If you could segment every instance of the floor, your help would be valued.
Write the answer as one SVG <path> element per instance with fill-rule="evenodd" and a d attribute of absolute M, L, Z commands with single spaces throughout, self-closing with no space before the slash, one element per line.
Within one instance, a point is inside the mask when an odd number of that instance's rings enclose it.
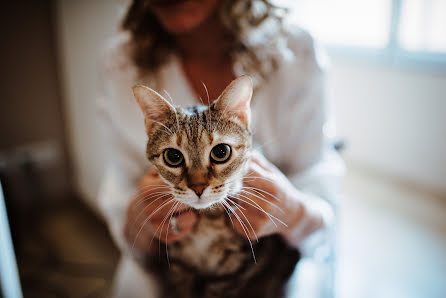
<path fill-rule="evenodd" d="M 78 200 L 71 200 L 65 203 L 54 206 L 46 210 L 30 230 L 30 235 L 25 237 L 22 241 L 22 249 L 17 256 L 24 297 L 91 298 L 108 297 L 114 273 L 119 257 L 119 252 L 114 245 L 108 234 L 107 228 L 99 219 Z"/>
<path fill-rule="evenodd" d="M 446 198 L 440 199 L 395 183 L 391 183 L 385 178 L 351 166 L 345 182 L 345 196 L 340 207 L 338 283 L 338 298 L 441 298 L 446 297 Z M 119 255 L 108 235 L 105 227 L 84 207 L 77 202 L 47 210 L 43 219 L 36 228 L 39 232 L 29 239 L 26 252 L 20 268 L 25 297 L 107 297 Z"/>
<path fill-rule="evenodd" d="M 339 298 L 393 298 L 397 297 L 408 298 L 437 298 L 446 297 L 446 197 L 439 198 L 414 189 L 407 185 L 389 182 L 385 177 L 352 167 L 345 181 L 345 197 L 340 209 L 340 217 L 338 281 Z"/>

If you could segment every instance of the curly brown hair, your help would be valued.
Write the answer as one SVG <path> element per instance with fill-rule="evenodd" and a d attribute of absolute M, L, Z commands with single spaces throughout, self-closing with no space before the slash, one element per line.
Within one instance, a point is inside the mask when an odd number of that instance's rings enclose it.
<path fill-rule="evenodd" d="M 224 25 L 228 28 L 234 42 L 232 47 L 231 54 L 233 60 L 238 62 L 237 69 L 243 73 L 249 73 L 252 77 L 256 86 L 277 68 L 287 48 L 283 27 L 283 20 L 288 10 L 283 7 L 278 7 L 269 0 L 224 0 L 219 11 L 219 15 Z M 173 36 L 167 32 L 148 7 L 147 0 L 133 0 L 128 9 L 121 26 L 123 30 L 130 32 L 131 37 L 132 59 L 135 65 L 142 71 L 154 72 L 167 61 L 168 57 L 175 51 Z"/>

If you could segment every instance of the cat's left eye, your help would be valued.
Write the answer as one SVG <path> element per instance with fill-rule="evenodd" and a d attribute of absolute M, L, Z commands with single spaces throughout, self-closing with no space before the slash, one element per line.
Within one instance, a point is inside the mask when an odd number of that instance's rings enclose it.
<path fill-rule="evenodd" d="M 211 161 L 215 163 L 222 163 L 226 162 L 229 158 L 231 154 L 231 148 L 229 145 L 225 144 L 221 144 L 214 146 L 210 153 Z"/>

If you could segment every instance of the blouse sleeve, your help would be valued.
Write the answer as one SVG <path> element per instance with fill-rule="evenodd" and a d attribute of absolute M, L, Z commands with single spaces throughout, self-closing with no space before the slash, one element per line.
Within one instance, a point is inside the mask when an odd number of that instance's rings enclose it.
<path fill-rule="evenodd" d="M 111 234 L 116 244 L 123 250 L 127 249 L 127 243 L 124 238 L 124 230 L 126 213 L 127 207 L 131 199 L 137 193 L 138 179 L 144 174 L 135 163 L 124 146 L 122 146 L 120 138 L 113 129 L 113 127 L 107 119 L 102 119 L 105 129 L 106 139 L 108 140 L 106 144 L 107 150 L 107 160 L 104 173 L 99 190 L 98 199 L 100 210 L 108 225 Z"/>
<path fill-rule="evenodd" d="M 344 171 L 344 165 L 340 157 L 334 149 L 332 137 L 334 127 L 327 97 L 326 75 L 322 66 L 320 54 L 316 52 L 313 42 L 308 36 L 307 45 L 303 51 L 306 55 L 303 63 L 298 65 L 299 69 L 295 69 L 296 77 L 290 79 L 291 84 L 289 89 L 288 104 L 284 104 L 280 110 L 280 114 L 278 127 L 286 131 L 281 143 L 281 148 L 284 153 L 280 168 L 298 190 L 302 191 L 306 196 L 308 210 L 318 214 L 322 213 L 324 225 L 322 229 L 307 238 L 302 234 L 306 223 L 305 218 L 286 240 L 293 246 L 298 246 L 306 253 L 314 253 L 316 246 L 320 246 L 321 242 L 326 242 L 331 236 L 335 221 L 335 209 L 339 183 Z"/>
<path fill-rule="evenodd" d="M 124 237 L 124 230 L 127 207 L 131 199 L 137 192 L 139 179 L 141 178 L 148 163 L 145 159 L 141 160 L 142 157 L 139 151 L 137 153 L 128 138 L 129 133 L 124 126 L 123 122 L 128 115 L 123 115 L 119 103 L 128 98 L 118 98 L 119 90 L 123 88 L 130 90 L 131 85 L 127 86 L 127 80 L 122 61 L 116 58 L 122 58 L 122 53 L 118 52 L 116 47 L 107 50 L 104 54 L 104 63 L 102 68 L 103 72 L 101 75 L 102 83 L 102 93 L 97 102 L 98 120 L 104 139 L 105 168 L 98 194 L 98 202 L 99 208 L 107 224 L 113 239 L 120 249 L 124 252 L 129 250 L 129 246 Z"/>

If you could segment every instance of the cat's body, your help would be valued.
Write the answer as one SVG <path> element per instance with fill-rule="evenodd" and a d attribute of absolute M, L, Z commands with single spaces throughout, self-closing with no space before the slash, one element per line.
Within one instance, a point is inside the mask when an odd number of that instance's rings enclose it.
<path fill-rule="evenodd" d="M 162 178 L 169 184 L 176 201 L 190 206 L 196 210 L 198 220 L 193 231 L 177 242 L 166 244 L 160 241 L 159 252 L 146 258 L 146 269 L 157 277 L 161 288 L 161 297 L 207 298 L 216 297 L 247 297 L 270 298 L 284 297 L 286 283 L 299 259 L 298 250 L 288 247 L 278 234 L 251 241 L 247 238 L 254 236 L 245 222 L 246 237 L 236 232 L 232 226 L 234 220 L 244 221 L 233 214 L 238 203 L 234 203 L 234 197 L 242 188 L 242 184 L 251 155 L 251 133 L 249 129 L 250 113 L 249 105 L 252 94 L 252 86 L 249 78 L 241 77 L 233 82 L 210 107 L 198 106 L 186 109 L 173 106 L 154 91 L 142 86 L 134 87 L 135 96 L 145 115 L 146 125 L 149 140 L 147 146 L 147 157 L 157 168 Z"/>
<path fill-rule="evenodd" d="M 172 298 L 176 297 L 189 298 L 214 298 L 218 297 L 233 298 L 275 298 L 286 297 L 286 290 L 287 282 L 299 259 L 298 251 L 287 246 L 281 238 L 277 235 L 261 238 L 258 243 L 254 240 L 253 247 L 256 263 L 254 259 L 250 245 L 246 238 L 235 232 L 226 212 L 221 207 L 213 210 L 200 211 L 196 228 L 193 232 L 178 242 L 167 245 L 167 255 L 164 242 L 160 244 L 160 254 L 146 257 L 146 267 L 158 280 L 161 285 L 161 297 Z"/>

